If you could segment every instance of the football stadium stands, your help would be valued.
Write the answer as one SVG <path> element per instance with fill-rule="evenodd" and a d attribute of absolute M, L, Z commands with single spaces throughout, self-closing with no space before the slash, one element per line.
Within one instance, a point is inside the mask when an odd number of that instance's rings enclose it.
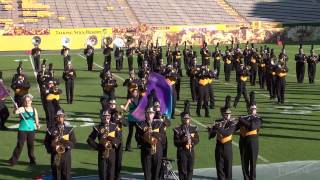
<path fill-rule="evenodd" d="M 308 0 L 304 1 L 294 0 L 202 0 L 195 1 L 185 0 L 161 0 L 157 1 L 149 0 L 50 0 L 0 0 L 0 28 L 15 26 L 22 26 L 28 28 L 65 28 L 98 27 L 122 27 L 143 24 L 158 26 L 169 25 L 192 25 L 215 24 L 221 23 L 225 24 L 240 23 L 250 23 L 254 21 L 289 23 L 306 22 L 316 22 L 320 17 L 319 8 L 320 10 L 320 2 L 317 0 Z"/>

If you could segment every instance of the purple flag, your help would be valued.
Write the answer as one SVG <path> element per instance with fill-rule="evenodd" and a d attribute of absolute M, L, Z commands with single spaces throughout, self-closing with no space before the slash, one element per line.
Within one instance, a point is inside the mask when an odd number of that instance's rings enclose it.
<path fill-rule="evenodd" d="M 2 80 L 0 80 L 0 99 L 3 99 L 10 95 L 4 84 Z"/>
<path fill-rule="evenodd" d="M 145 109 L 148 103 L 148 96 L 151 92 L 153 89 L 155 92 L 156 96 L 159 101 L 160 105 L 160 109 L 161 113 L 169 117 L 171 117 L 172 109 L 172 91 L 171 87 L 163 76 L 157 73 L 152 72 L 149 75 L 147 83 L 147 90 L 145 95 L 140 101 L 138 106 L 132 113 L 136 120 L 143 121 L 145 120 Z"/>

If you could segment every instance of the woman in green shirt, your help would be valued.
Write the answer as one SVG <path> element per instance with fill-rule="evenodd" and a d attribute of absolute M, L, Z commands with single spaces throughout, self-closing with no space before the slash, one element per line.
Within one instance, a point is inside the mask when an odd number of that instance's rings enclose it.
<path fill-rule="evenodd" d="M 16 146 L 13 152 L 12 156 L 9 160 L 10 165 L 12 166 L 16 165 L 19 158 L 25 142 L 27 140 L 28 154 L 30 160 L 30 164 L 36 164 L 35 158 L 34 155 L 34 144 L 35 130 L 40 128 L 39 120 L 37 111 L 32 105 L 32 100 L 33 96 L 30 94 L 26 94 L 23 98 L 23 106 L 18 108 L 17 105 L 14 111 L 15 114 L 19 114 L 20 121 L 19 123 L 18 138 L 17 136 L 18 141 Z"/>

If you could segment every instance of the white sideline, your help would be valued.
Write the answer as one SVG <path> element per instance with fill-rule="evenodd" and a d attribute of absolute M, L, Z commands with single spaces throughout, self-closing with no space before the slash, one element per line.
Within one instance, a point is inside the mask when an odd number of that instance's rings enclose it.
<path fill-rule="evenodd" d="M 35 78 L 35 82 L 37 82 L 37 77 L 37 72 L 36 72 L 32 57 L 30 55 L 29 58 L 33 71 Z M 39 93 L 40 93 L 40 88 L 38 84 L 38 82 L 37 84 L 37 88 Z"/>
<path fill-rule="evenodd" d="M 208 127 L 207 126 L 197 120 L 193 118 L 191 118 L 192 121 L 201 126 L 204 128 Z M 270 161 L 263 157 L 259 155 L 258 154 L 258 158 L 265 163 L 270 163 Z M 126 80 L 120 76 L 115 74 L 116 73 L 112 73 L 114 76 L 123 81 Z M 232 140 L 232 144 L 237 147 L 239 147 L 239 144 L 233 141 Z M 95 63 L 93 64 L 102 69 L 103 69 L 103 67 Z M 84 59 L 86 59 L 83 55 L 79 54 L 77 55 Z M 178 112 L 182 112 L 180 110 L 176 108 L 177 113 Z"/>

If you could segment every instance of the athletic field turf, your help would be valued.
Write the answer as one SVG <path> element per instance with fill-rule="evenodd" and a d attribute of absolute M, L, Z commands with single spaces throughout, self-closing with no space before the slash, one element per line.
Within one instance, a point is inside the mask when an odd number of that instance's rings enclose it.
<path fill-rule="evenodd" d="M 308 84 L 306 67 L 305 84 L 296 84 L 294 54 L 298 52 L 299 45 L 286 45 L 286 51 L 289 56 L 289 73 L 287 77 L 286 96 L 286 101 L 284 105 L 279 105 L 274 101 L 269 100 L 269 96 L 266 90 L 260 90 L 257 84 L 254 88 L 247 83 L 248 94 L 252 89 L 256 91 L 256 95 L 258 110 L 264 121 L 260 134 L 259 164 L 266 164 L 280 162 L 312 160 L 319 160 L 320 141 L 320 88 L 320 72 L 317 75 L 315 84 Z M 43 51 L 42 58 L 46 58 L 50 64 L 54 62 L 55 76 L 60 78 L 63 92 L 60 102 L 66 112 L 68 121 L 74 126 L 77 139 L 77 143 L 72 152 L 72 176 L 97 175 L 97 152 L 90 149 L 86 142 L 87 137 L 91 131 L 93 123 L 99 122 L 99 115 L 100 105 L 99 98 L 102 94 L 99 75 L 103 61 L 103 56 L 100 50 L 96 50 L 94 60 L 95 64 L 93 72 L 88 72 L 85 59 L 81 51 L 72 50 L 71 55 L 73 63 L 77 73 L 77 78 L 75 82 L 75 93 L 74 104 L 70 105 L 66 104 L 64 83 L 61 79 L 63 63 L 58 51 Z M 37 166 L 30 167 L 25 146 L 17 166 L 11 167 L 6 162 L 10 157 L 16 143 L 17 134 L 16 130 L 18 119 L 16 115 L 11 115 L 6 125 L 12 128 L 8 131 L 1 131 L 0 150 L 0 179 L 28 179 L 50 173 L 50 156 L 46 152 L 43 143 L 46 128 L 44 112 L 40 103 L 39 91 L 31 61 L 31 57 L 23 52 L 1 52 L 0 57 L 0 68 L 3 72 L 4 83 L 9 87 L 19 61 L 23 60 L 23 68 L 31 83 L 30 93 L 34 95 L 34 103 L 40 115 L 42 127 L 36 134 L 35 145 L 35 151 Z M 208 134 L 205 127 L 220 116 L 220 108 L 224 103 L 225 95 L 231 95 L 233 101 L 236 94 L 235 72 L 232 72 L 232 79 L 229 84 L 224 81 L 223 67 L 222 65 L 220 79 L 214 82 L 214 87 L 216 102 L 216 108 L 210 111 L 211 118 L 197 117 L 195 112 L 196 102 L 191 102 L 192 124 L 199 126 L 200 142 L 195 148 L 196 155 L 195 168 L 211 168 L 215 166 L 214 157 L 215 140 L 208 141 Z M 141 172 L 140 153 L 133 138 L 133 152 L 124 152 L 123 167 L 123 172 Z M 123 70 L 119 72 L 113 71 L 119 86 L 116 91 L 118 106 L 125 102 L 127 89 L 121 85 L 128 76 L 127 60 L 125 57 Z M 191 99 L 189 87 L 189 80 L 184 71 L 181 86 L 181 99 L 177 103 L 177 113 L 182 110 L 184 100 Z M 172 128 L 181 123 L 178 115 L 168 130 L 169 150 L 169 158 L 176 158 L 176 150 L 173 144 L 173 135 Z M 233 141 L 234 165 L 240 165 L 238 145 L 238 135 L 234 135 Z M 232 115 L 236 117 L 246 113 L 243 96 L 236 110 L 232 107 Z M 281 46 L 268 45 L 275 49 L 276 56 L 280 53 Z M 304 46 L 305 53 L 309 54 L 310 46 Z M 8 98 L 7 104 L 12 113 L 12 105 Z M 125 130 L 123 141 L 126 141 L 127 130 Z M 114 58 L 112 62 L 113 69 L 115 69 L 115 63 Z M 210 51 L 214 50 L 214 46 L 209 46 Z M 199 48 L 197 47 L 197 53 L 199 56 Z M 199 57 L 198 63 L 202 62 Z M 137 67 L 136 60 L 134 66 Z M 220 49 L 225 50 L 224 46 Z"/>

